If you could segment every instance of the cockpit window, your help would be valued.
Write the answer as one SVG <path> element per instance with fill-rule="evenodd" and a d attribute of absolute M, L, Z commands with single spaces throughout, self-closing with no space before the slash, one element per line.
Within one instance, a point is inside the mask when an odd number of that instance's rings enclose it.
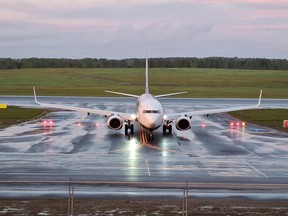
<path fill-rule="evenodd" d="M 143 114 L 150 113 L 159 114 L 160 112 L 160 110 L 143 110 Z"/>

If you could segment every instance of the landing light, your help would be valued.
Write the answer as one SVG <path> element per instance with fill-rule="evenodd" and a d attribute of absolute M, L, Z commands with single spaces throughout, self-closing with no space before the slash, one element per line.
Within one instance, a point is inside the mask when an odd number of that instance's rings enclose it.
<path fill-rule="evenodd" d="M 167 115 L 164 115 L 163 118 L 165 120 L 167 120 Z"/>
<path fill-rule="evenodd" d="M 207 125 L 204 123 L 200 126 L 203 128 L 206 128 Z"/>
<path fill-rule="evenodd" d="M 131 117 L 132 120 L 136 120 L 136 115 L 134 114 L 132 114 Z"/>

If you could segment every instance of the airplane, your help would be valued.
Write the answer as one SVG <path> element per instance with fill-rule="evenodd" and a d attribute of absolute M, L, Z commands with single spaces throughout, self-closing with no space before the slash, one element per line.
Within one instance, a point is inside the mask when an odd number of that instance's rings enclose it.
<path fill-rule="evenodd" d="M 131 122 L 138 122 L 140 126 L 148 130 L 149 132 L 149 140 L 153 139 L 153 131 L 154 131 L 162 126 L 163 130 L 163 134 L 167 133 L 172 134 L 172 123 L 174 123 L 176 129 L 180 131 L 185 131 L 191 129 L 191 120 L 193 116 L 208 116 L 211 114 L 228 112 L 235 111 L 254 109 L 258 108 L 260 106 L 262 95 L 262 91 L 261 89 L 258 102 L 256 105 L 248 106 L 243 106 L 218 109 L 212 109 L 197 111 L 191 111 L 179 113 L 167 113 L 158 99 L 159 98 L 187 93 L 188 92 L 180 92 L 158 95 L 154 96 L 149 92 L 148 71 L 148 60 L 146 57 L 146 67 L 145 74 L 146 76 L 145 91 L 142 95 L 137 95 L 111 91 L 104 91 L 110 93 L 125 96 L 136 98 L 136 113 L 125 113 L 114 111 L 92 109 L 90 108 L 84 108 L 61 105 L 44 103 L 38 102 L 36 94 L 35 87 L 33 87 L 34 97 L 35 102 L 39 105 L 46 108 L 52 108 L 68 110 L 87 113 L 88 115 L 92 113 L 98 115 L 102 115 L 108 118 L 106 123 L 108 127 L 113 130 L 120 130 L 125 124 L 125 135 L 134 134 L 134 126 Z"/>

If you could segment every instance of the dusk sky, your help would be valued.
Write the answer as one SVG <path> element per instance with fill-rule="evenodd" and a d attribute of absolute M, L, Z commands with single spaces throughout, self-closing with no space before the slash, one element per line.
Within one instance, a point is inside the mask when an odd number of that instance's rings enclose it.
<path fill-rule="evenodd" d="M 0 57 L 23 58 L 29 57 L 84 58 L 88 57 L 99 58 L 117 59 L 139 57 L 144 58 L 147 52 L 148 57 L 209 57 L 213 56 L 236 57 L 288 58 L 288 0 L 144 0 L 38 0 L 0 0 Z"/>

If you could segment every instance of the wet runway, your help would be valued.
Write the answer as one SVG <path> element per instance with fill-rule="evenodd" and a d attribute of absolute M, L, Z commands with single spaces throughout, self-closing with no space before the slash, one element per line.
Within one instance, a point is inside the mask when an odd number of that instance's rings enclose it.
<path fill-rule="evenodd" d="M 226 184 L 237 183 L 242 184 L 288 184 L 288 133 L 281 132 L 249 124 L 244 127 L 240 126 L 230 127 L 229 124 L 232 118 L 225 114 L 212 115 L 208 117 L 198 117 L 192 118 L 192 129 L 184 132 L 177 131 L 173 126 L 173 135 L 163 135 L 161 129 L 155 132 L 153 141 L 143 140 L 144 132 L 135 124 L 135 134 L 130 137 L 124 136 L 124 129 L 115 132 L 107 128 L 105 118 L 94 115 L 86 116 L 85 114 L 68 111 L 53 112 L 41 119 L 20 125 L 13 126 L 0 131 L 0 181 L 67 181 L 71 178 L 75 181 L 144 183 L 155 182 L 169 182 L 173 183 L 182 182 L 217 184 L 221 183 Z M 124 112 L 133 112 L 135 108 L 134 99 L 118 98 L 50 97 L 39 97 L 39 102 L 55 102 L 74 106 L 113 110 Z M 167 113 L 204 109 L 209 109 L 241 105 L 255 105 L 257 100 L 241 99 L 161 99 Z M 1 103 L 12 105 L 34 105 L 32 97 L 10 97 L 0 96 Z M 263 100 L 263 106 L 288 108 L 288 100 Z M 201 127 L 202 123 L 206 124 L 205 128 Z M 49 125 L 52 120 L 54 125 Z M 46 121 L 46 126 L 42 123 Z"/>

